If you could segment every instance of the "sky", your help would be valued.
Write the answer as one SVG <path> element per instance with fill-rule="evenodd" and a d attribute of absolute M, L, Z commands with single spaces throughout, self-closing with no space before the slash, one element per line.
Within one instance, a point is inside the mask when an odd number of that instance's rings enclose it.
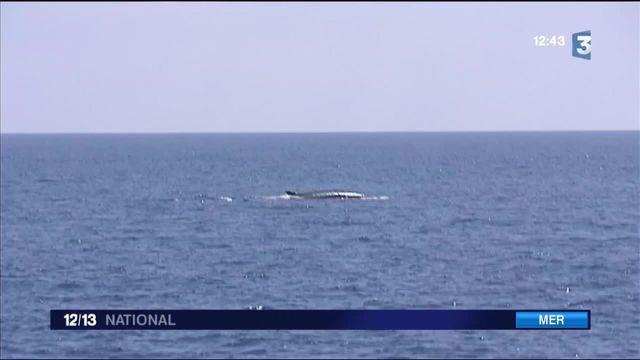
<path fill-rule="evenodd" d="M 95 3 L 1 3 L 0 16 L 0 133 L 263 132 L 426 131 L 640 130 L 639 115 L 639 17 L 639 3 L 389 3 L 215 3 L 211 2 Z M 571 57 L 571 34 L 586 30 L 592 31 L 592 60 Z M 565 46 L 536 47 L 533 39 L 536 35 L 565 36 Z"/>

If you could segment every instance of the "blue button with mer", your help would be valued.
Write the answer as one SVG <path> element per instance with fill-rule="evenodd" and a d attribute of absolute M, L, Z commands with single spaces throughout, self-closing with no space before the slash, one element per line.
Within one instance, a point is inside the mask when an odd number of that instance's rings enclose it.
<path fill-rule="evenodd" d="M 589 312 L 587 311 L 523 311 L 516 311 L 516 329 L 590 329 Z"/>

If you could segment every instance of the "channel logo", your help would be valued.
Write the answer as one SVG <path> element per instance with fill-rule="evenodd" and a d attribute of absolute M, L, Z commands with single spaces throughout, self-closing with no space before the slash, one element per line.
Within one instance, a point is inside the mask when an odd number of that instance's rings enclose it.
<path fill-rule="evenodd" d="M 580 58 L 590 60 L 591 58 L 591 30 L 580 32 L 572 34 L 572 56 Z"/>

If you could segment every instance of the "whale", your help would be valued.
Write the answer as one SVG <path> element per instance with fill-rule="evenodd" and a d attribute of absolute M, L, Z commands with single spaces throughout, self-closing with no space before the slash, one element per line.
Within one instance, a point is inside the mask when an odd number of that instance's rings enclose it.
<path fill-rule="evenodd" d="M 303 199 L 362 199 L 366 197 L 366 194 L 351 191 L 335 190 L 322 190 L 318 191 L 302 192 L 289 191 L 285 191 L 286 194 L 292 197 Z"/>

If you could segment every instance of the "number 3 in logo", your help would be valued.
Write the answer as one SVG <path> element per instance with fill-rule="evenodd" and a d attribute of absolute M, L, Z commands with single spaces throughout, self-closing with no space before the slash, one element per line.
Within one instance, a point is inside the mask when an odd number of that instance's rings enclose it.
<path fill-rule="evenodd" d="M 591 30 L 582 32 L 572 34 L 572 56 L 589 60 L 591 60 Z"/>

